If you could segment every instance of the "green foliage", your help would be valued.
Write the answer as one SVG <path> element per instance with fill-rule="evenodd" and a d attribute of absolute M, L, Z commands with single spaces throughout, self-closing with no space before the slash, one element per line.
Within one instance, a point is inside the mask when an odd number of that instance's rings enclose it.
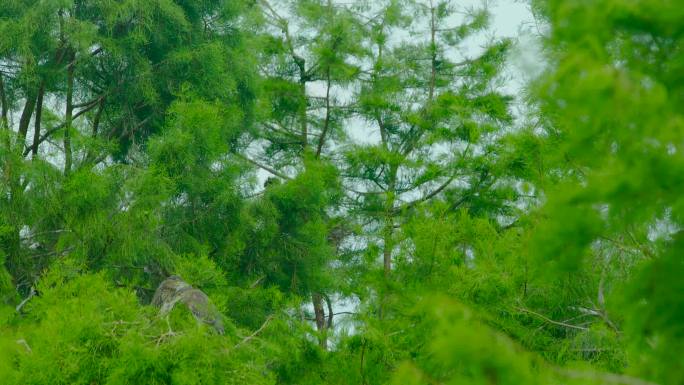
<path fill-rule="evenodd" d="M 251 221 L 241 232 L 246 242 L 238 261 L 240 269 L 235 272 L 251 277 L 261 277 L 266 285 L 276 285 L 285 291 L 302 295 L 306 295 L 319 288 L 320 280 L 324 279 L 326 264 L 331 257 L 331 248 L 327 241 L 329 229 L 325 221 L 326 208 L 337 199 L 339 194 L 336 170 L 328 165 L 311 160 L 307 164 L 307 169 L 295 178 L 283 183 L 269 185 L 262 197 L 247 208 Z"/>
<path fill-rule="evenodd" d="M 218 339 L 202 328 L 198 328 L 187 312 L 174 314 L 186 321 L 180 334 L 167 340 L 163 335 L 165 327 L 152 308 L 140 306 L 134 293 L 130 290 L 113 288 L 102 275 L 81 274 L 76 266 L 66 264 L 50 271 L 41 282 L 39 298 L 27 305 L 30 316 L 15 330 L 5 336 L 2 340 L 7 349 L 3 349 L 0 361 L 10 364 L 1 368 L 3 377 L 8 384 L 74 384 L 78 383 L 137 384 L 178 384 L 271 383 L 268 377 L 263 375 L 253 350 L 249 362 L 242 359 L 242 353 L 234 350 L 235 336 L 228 336 Z"/>
<path fill-rule="evenodd" d="M 505 337 L 478 323 L 473 314 L 467 309 L 443 299 L 436 299 L 431 301 L 427 301 L 416 309 L 422 318 L 425 314 L 424 325 L 416 326 L 420 331 L 419 354 L 412 363 L 406 363 L 399 367 L 392 383 L 424 384 L 436 381 L 449 384 L 487 384 L 491 383 L 512 384 L 533 384 L 541 381 L 539 374 L 534 368 L 532 359 Z"/>
<path fill-rule="evenodd" d="M 517 99 L 502 92 L 508 56 L 517 41 L 491 38 L 489 9 L 447 0 L 324 1 L 320 0 L 199 1 L 179 0 L 5 0 L 0 8 L 0 270 L 0 383 L 18 384 L 684 384 L 684 327 L 683 200 L 684 11 L 677 1 L 633 0 L 580 1 L 532 0 L 546 70 L 526 87 L 523 114 L 512 113 Z M 171 309 L 148 306 L 159 284 L 174 273 L 205 295 L 223 318 L 223 335 L 194 317 L 193 306 L 178 301 Z"/>

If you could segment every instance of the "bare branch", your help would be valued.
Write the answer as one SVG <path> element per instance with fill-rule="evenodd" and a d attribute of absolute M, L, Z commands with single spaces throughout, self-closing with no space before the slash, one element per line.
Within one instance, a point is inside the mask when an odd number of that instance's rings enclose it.
<path fill-rule="evenodd" d="M 247 157 L 243 155 L 238 153 L 234 153 L 234 155 L 270 173 L 283 179 L 289 180 L 293 179 L 292 178 L 284 174 L 279 172 L 268 166 Z"/>
<path fill-rule="evenodd" d="M 20 313 L 22 308 L 28 303 L 31 298 L 35 296 L 36 292 L 35 288 L 32 286 L 30 289 L 29 295 L 16 306 L 15 311 L 18 313 Z"/>
<path fill-rule="evenodd" d="M 430 193 L 414 201 L 405 204 L 394 209 L 394 213 L 398 213 L 404 210 L 411 208 L 432 198 L 437 195 L 441 192 L 452 183 L 456 176 L 451 176 L 450 178 L 436 189 Z"/>
<path fill-rule="evenodd" d="M 252 289 L 258 286 L 266 277 L 266 275 L 263 275 L 253 282 L 249 287 L 251 289 Z"/>
<path fill-rule="evenodd" d="M 272 319 L 273 317 L 272 315 L 268 317 L 267 318 L 260 328 L 250 335 L 246 337 L 241 341 L 235 345 L 234 344 L 233 349 L 237 348 L 246 343 L 257 336 L 268 324 Z"/>
<path fill-rule="evenodd" d="M 516 307 L 516 310 L 527 313 L 531 314 L 540 318 L 547 322 L 555 325 L 573 329 L 582 330 L 586 331 L 588 328 L 557 321 L 555 321 L 543 315 L 528 309 L 523 308 L 519 307 Z"/>

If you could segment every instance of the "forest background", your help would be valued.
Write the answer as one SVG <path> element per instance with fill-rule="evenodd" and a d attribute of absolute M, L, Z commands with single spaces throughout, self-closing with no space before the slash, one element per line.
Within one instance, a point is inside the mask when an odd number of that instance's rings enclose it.
<path fill-rule="evenodd" d="M 684 218 L 684 116 L 684 10 L 677 0 L 533 1 L 527 5 L 532 19 L 522 36 L 502 37 L 493 31 L 487 4 L 440 0 L 335 1 L 331 0 L 3 0 L 0 11 L 0 383 L 6 384 L 684 384 L 684 237 L 680 231 Z M 184 304 L 164 316 L 150 302 L 159 283 L 174 273 L 207 294 L 225 326 L 222 336 L 195 318 Z M 521 59 L 521 39 L 533 47 L 523 61 L 545 64 L 511 72 L 510 62 Z"/>

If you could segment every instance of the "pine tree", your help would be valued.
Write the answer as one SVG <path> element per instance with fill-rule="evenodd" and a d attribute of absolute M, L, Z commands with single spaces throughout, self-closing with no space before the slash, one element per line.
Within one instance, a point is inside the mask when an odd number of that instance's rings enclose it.
<path fill-rule="evenodd" d="M 369 132 L 378 131 L 380 137 L 377 144 L 353 144 L 346 153 L 348 182 L 355 187 L 354 210 L 367 222 L 366 231 L 375 235 L 382 255 L 385 284 L 391 286 L 393 265 L 402 236 L 398 230 L 416 208 L 442 195 L 448 196 L 454 209 L 464 206 L 475 196 L 493 185 L 497 177 L 491 170 L 496 135 L 511 122 L 507 106 L 511 98 L 497 93 L 496 82 L 509 42 L 493 41 L 478 55 L 456 59 L 452 53 L 469 37 L 483 30 L 487 24 L 487 10 L 470 10 L 461 21 L 456 16 L 457 6 L 448 2 L 407 3 L 388 2 L 371 17 L 368 27 L 368 64 L 357 95 L 359 115 L 367 123 Z M 414 31 L 410 39 L 394 41 L 390 37 L 404 29 Z"/>

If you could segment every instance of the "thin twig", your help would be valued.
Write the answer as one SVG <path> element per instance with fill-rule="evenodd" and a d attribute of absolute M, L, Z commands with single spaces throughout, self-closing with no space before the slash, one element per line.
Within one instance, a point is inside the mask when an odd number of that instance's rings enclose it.
<path fill-rule="evenodd" d="M 35 296 L 36 292 L 35 288 L 32 286 L 30 289 L 30 291 L 29 295 L 16 306 L 15 311 L 19 314 L 21 310 L 31 298 Z"/>
<path fill-rule="evenodd" d="M 258 167 L 263 169 L 268 172 L 283 179 L 289 180 L 293 179 L 292 178 L 282 173 L 277 171 L 270 167 L 262 164 L 250 158 L 238 153 L 234 153 L 234 155 Z"/>
<path fill-rule="evenodd" d="M 248 287 L 251 289 L 253 289 L 259 285 L 266 277 L 266 275 L 263 275 L 254 282 Z"/>
<path fill-rule="evenodd" d="M 246 337 L 241 341 L 235 345 L 234 345 L 233 349 L 235 349 L 244 344 L 248 342 L 261 332 L 267 325 L 271 320 L 273 317 L 272 315 L 268 317 L 267 318 L 260 328 L 250 335 Z"/>
<path fill-rule="evenodd" d="M 16 341 L 16 343 L 25 347 L 28 353 L 32 353 L 32 350 L 25 339 L 20 339 Z"/>
<path fill-rule="evenodd" d="M 455 178 L 456 175 L 452 176 L 445 182 L 433 191 L 430 193 L 414 201 L 405 204 L 395 208 L 393 212 L 398 213 L 404 210 L 409 209 L 432 198 L 441 192 L 450 185 Z"/>

